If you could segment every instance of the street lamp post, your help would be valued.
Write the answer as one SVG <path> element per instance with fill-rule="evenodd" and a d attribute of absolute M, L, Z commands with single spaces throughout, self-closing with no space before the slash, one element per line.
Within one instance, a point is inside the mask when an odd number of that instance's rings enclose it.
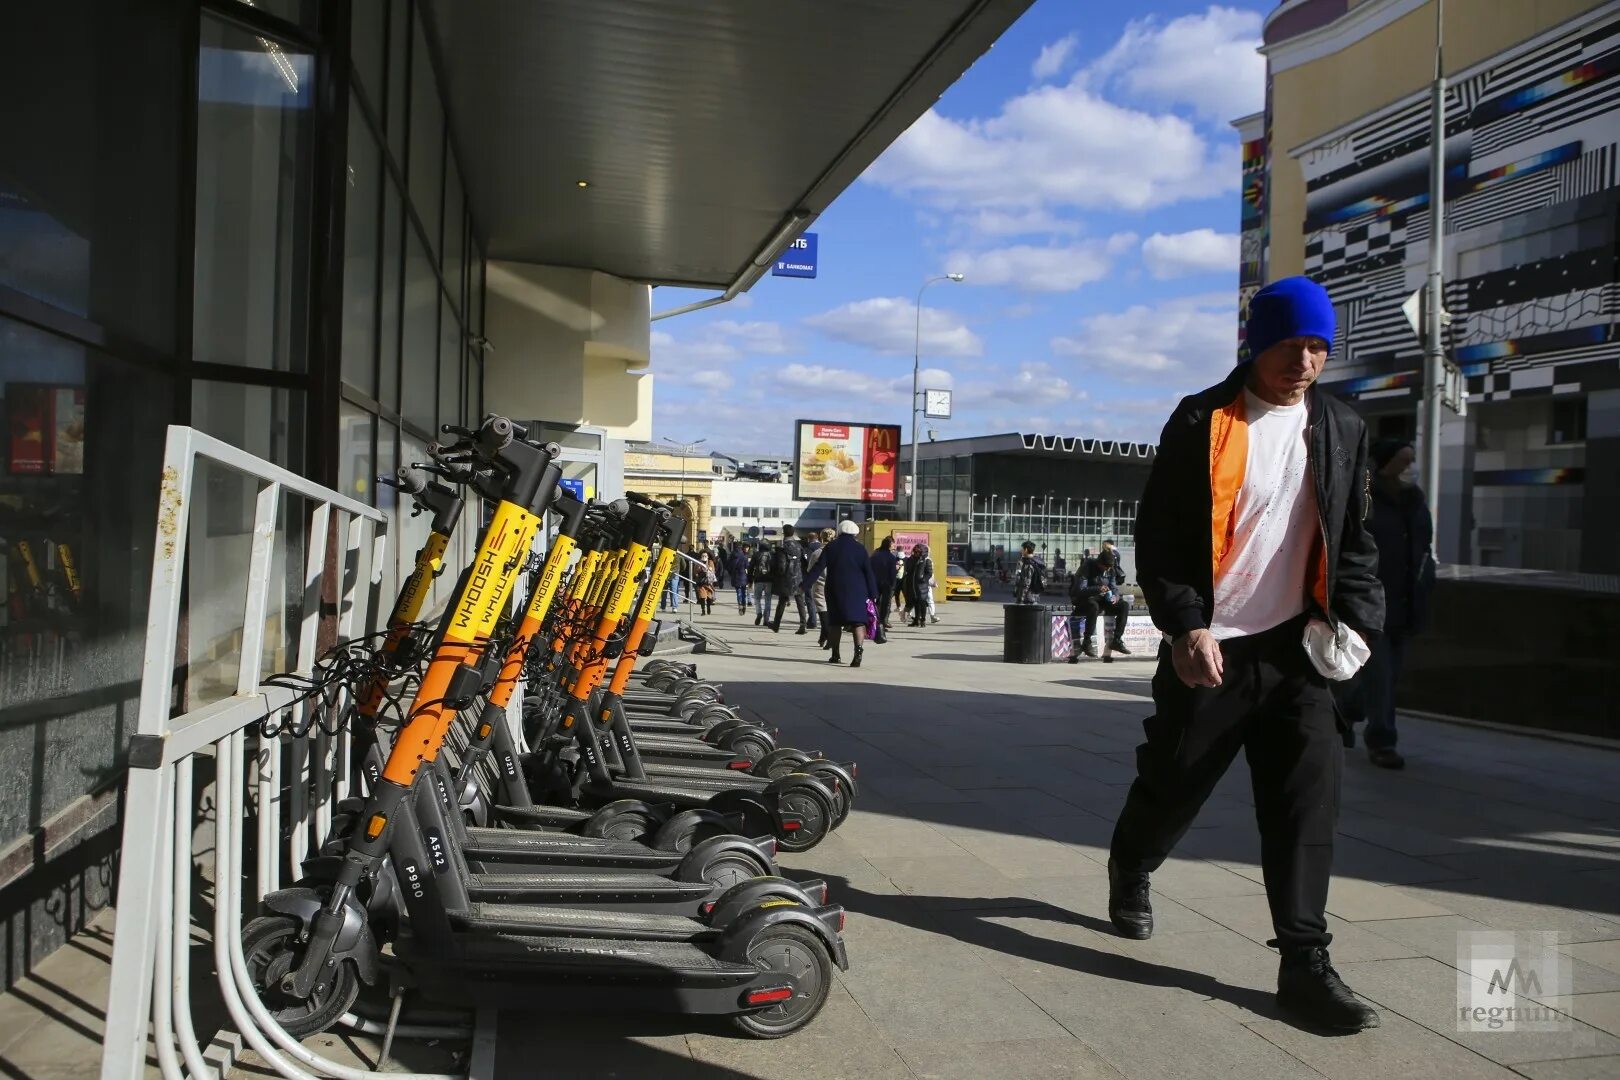
<path fill-rule="evenodd" d="M 916 306 L 916 322 L 914 338 L 914 361 L 911 397 L 911 418 L 910 489 L 908 500 L 908 516 L 910 520 L 917 521 L 918 461 L 918 449 L 917 430 L 920 365 L 920 328 L 923 293 L 929 285 L 941 281 L 949 281 L 959 283 L 965 279 L 962 273 L 948 273 L 927 279 L 918 290 Z"/>

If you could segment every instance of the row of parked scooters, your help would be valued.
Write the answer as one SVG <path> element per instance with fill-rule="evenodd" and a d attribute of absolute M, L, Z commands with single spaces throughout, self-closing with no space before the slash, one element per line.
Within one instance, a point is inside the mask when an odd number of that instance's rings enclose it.
<path fill-rule="evenodd" d="M 778 744 L 776 732 L 745 716 L 689 664 L 646 659 L 657 636 L 656 609 L 687 526 L 681 508 L 637 496 L 609 503 L 582 503 L 559 486 L 558 447 L 528 442 L 520 426 L 494 415 L 476 430 L 447 427 L 432 460 L 391 480 L 433 523 L 382 636 L 337 650 L 316 675 L 321 694 L 351 736 L 355 796 L 339 804 L 331 836 L 293 887 L 270 893 L 242 936 L 257 992 L 284 1028 L 299 1037 L 331 1028 L 350 1010 L 363 985 L 412 1006 L 652 1009 L 725 1016 L 754 1038 L 784 1037 L 811 1023 L 825 1002 L 836 968 L 847 968 L 843 908 L 829 904 L 826 883 L 780 876 L 776 853 L 810 849 L 846 819 L 856 795 L 856 767 Z M 442 617 L 430 626 L 418 620 L 470 487 L 492 507 L 476 552 Z M 556 528 L 542 560 L 529 554 L 549 515 Z"/>

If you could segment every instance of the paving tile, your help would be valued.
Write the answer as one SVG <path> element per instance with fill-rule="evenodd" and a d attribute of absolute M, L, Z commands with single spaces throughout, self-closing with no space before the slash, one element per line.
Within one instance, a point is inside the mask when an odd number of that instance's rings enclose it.
<path fill-rule="evenodd" d="M 1157 893 L 1179 900 L 1215 897 L 1264 894 L 1263 884 L 1214 863 L 1202 860 L 1171 857 L 1151 877 L 1153 890 Z"/>
<path fill-rule="evenodd" d="M 1541 999 L 1543 1003 L 1580 1021 L 1610 1034 L 1620 1036 L 1620 992 L 1601 992 L 1597 993 L 1580 993 L 1564 996 L 1550 996 Z"/>
<path fill-rule="evenodd" d="M 1379 1027 L 1344 1037 L 1326 1037 L 1283 1020 L 1268 1019 L 1251 1022 L 1250 1029 L 1331 1080 L 1370 1080 L 1374 1078 L 1421 1077 L 1425 1080 L 1513 1080 L 1517 1074 L 1469 1049 L 1444 1038 L 1394 1012 L 1382 1010 Z"/>
<path fill-rule="evenodd" d="M 954 841 L 1010 878 L 1106 875 L 1106 864 L 1088 856 L 1083 849 L 1043 836 L 1033 836 L 1003 833 L 987 833 L 971 830 L 954 830 L 949 834 Z"/>
<path fill-rule="evenodd" d="M 714 1076 L 719 1069 L 735 1070 L 721 1075 L 744 1077 L 782 1076 L 803 1080 L 843 1080 L 854 1076 L 869 1080 L 907 1080 L 912 1074 L 881 1030 L 872 1022 L 841 983 L 831 988 L 826 1006 L 812 1025 L 784 1040 L 764 1041 L 708 1033 L 687 1035 L 686 1043 L 694 1063 L 700 1066 L 697 1075 Z"/>
<path fill-rule="evenodd" d="M 1190 899 L 1183 901 L 1186 906 L 1210 919 L 1216 923 L 1261 944 L 1274 938 L 1275 933 L 1266 897 L 1261 894 Z M 1333 936 L 1331 951 L 1336 964 L 1356 960 L 1368 960 L 1417 955 L 1416 950 L 1385 938 L 1359 929 L 1357 925 L 1339 918 L 1330 912 L 1327 917 L 1327 928 Z"/>
<path fill-rule="evenodd" d="M 1122 1074 L 1078 1039 L 1069 1037 L 1064 1039 L 1029 1040 L 975 1043 L 946 1039 L 902 1043 L 897 1049 L 918 1080 L 983 1080 L 988 1077 L 1028 1080 L 1117 1080 Z"/>
<path fill-rule="evenodd" d="M 977 857 L 964 853 L 956 856 L 914 858 L 890 856 L 872 857 L 872 865 L 892 882 L 908 898 L 927 908 L 985 908 L 992 909 L 1031 906 L 1040 902 L 1022 893 L 1020 884 Z"/>
<path fill-rule="evenodd" d="M 1411 895 L 1403 888 L 1375 884 L 1335 874 L 1330 885 L 1327 907 L 1329 912 L 1347 921 L 1356 921 L 1435 916 L 1454 914 L 1452 910 L 1437 903 Z"/>
<path fill-rule="evenodd" d="M 1107 916 L 1108 883 L 1105 876 L 1089 875 L 1082 877 L 1068 877 L 1037 879 L 1021 879 L 1018 883 L 1025 894 L 1043 901 L 1065 912 L 1082 924 L 1110 935 L 1115 935 Z M 1170 935 L 1219 929 L 1219 924 L 1174 899 L 1161 896 L 1154 898 L 1155 936 Z"/>
<path fill-rule="evenodd" d="M 1402 892 L 1500 930 L 1559 931 L 1571 942 L 1606 940 L 1620 936 L 1620 922 L 1566 906 L 1569 895 L 1576 890 L 1568 879 L 1575 875 L 1560 875 L 1533 880 L 1521 880 L 1507 884 L 1479 879 L 1404 886 Z"/>
<path fill-rule="evenodd" d="M 1549 1032 L 1458 1031 L 1458 973 L 1455 968 L 1428 957 L 1339 964 L 1334 962 L 1346 981 L 1359 995 L 1499 1064 L 1569 1057 L 1585 1057 L 1620 1052 L 1620 1039 L 1573 1020 L 1574 1030 Z"/>
<path fill-rule="evenodd" d="M 1620 933 L 1610 939 L 1565 944 L 1560 946 L 1561 950 L 1580 960 L 1612 972 L 1620 973 Z"/>
<path fill-rule="evenodd" d="M 1442 916 L 1356 923 L 1358 928 L 1406 945 L 1419 953 L 1455 967 L 1459 961 L 1459 935 L 1465 932 L 1479 932 L 1493 929 L 1477 922 L 1460 916 Z M 1573 992 L 1578 994 L 1620 991 L 1620 973 L 1571 955 L 1570 963 Z M 1584 945 L 1564 946 L 1564 951 L 1583 948 Z"/>
<path fill-rule="evenodd" d="M 1096 973 L 1032 974 L 1012 977 L 1013 983 L 1123 1075 L 1134 1080 L 1162 1080 L 1169 1077 L 1221 1077 L 1233 1080 L 1252 1080 L 1257 1077 L 1320 1080 L 1320 1075 L 1205 1000 L 1213 992 L 1235 994 L 1194 973 L 1122 957 L 1115 967 Z"/>
<path fill-rule="evenodd" d="M 866 1015 L 893 1044 L 906 1040 L 926 1041 L 947 1033 L 960 1041 L 987 1041 L 1061 1038 L 1064 1030 L 1028 998 L 982 963 L 970 948 L 924 928 L 891 925 L 884 929 L 885 947 L 853 962 L 842 981 Z"/>
<path fill-rule="evenodd" d="M 1519 1063 L 1514 1066 L 1516 1071 L 1531 1080 L 1611 1080 L 1620 1075 L 1620 1056 L 1597 1056 L 1570 1059 Z"/>
<path fill-rule="evenodd" d="M 890 855 L 943 856 L 964 854 L 962 849 L 925 822 L 895 815 L 866 813 L 857 807 L 835 835 L 844 840 L 859 854 L 868 859 Z"/>
<path fill-rule="evenodd" d="M 1077 804 L 1070 801 L 1068 793 L 1061 798 L 1049 792 L 1032 788 L 1014 788 L 1010 789 L 993 789 L 984 791 L 964 790 L 960 793 L 963 798 L 986 803 L 1023 819 L 1048 818 L 1072 811 Z"/>

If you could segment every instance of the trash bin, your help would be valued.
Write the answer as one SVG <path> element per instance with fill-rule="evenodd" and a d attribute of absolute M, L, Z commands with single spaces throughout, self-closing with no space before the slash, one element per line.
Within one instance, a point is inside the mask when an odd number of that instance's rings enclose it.
<path fill-rule="evenodd" d="M 1050 660 L 1050 619 L 1044 606 L 1036 604 L 1004 604 L 1004 652 L 1003 659 L 1004 663 L 1043 664 Z"/>

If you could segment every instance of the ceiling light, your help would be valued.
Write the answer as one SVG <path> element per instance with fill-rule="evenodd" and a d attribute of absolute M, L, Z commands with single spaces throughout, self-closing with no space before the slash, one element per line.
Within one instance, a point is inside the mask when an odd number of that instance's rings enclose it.
<path fill-rule="evenodd" d="M 582 189 L 589 187 L 589 182 L 586 180 L 581 179 L 581 180 L 576 181 L 576 186 Z"/>

